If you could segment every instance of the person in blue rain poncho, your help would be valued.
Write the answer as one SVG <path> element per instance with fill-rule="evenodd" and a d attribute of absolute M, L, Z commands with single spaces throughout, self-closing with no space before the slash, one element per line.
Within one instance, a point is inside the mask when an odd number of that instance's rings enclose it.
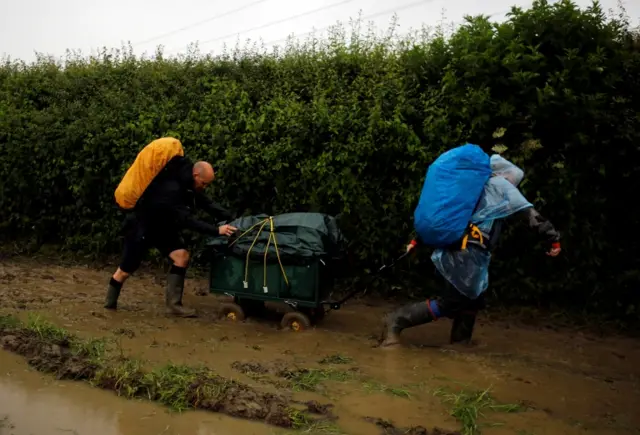
<path fill-rule="evenodd" d="M 561 253 L 560 235 L 551 223 L 539 214 L 517 188 L 524 176 L 524 172 L 515 165 L 499 155 L 492 155 L 490 159 L 492 175 L 486 183 L 471 220 L 481 230 L 482 238 L 467 238 L 466 249 L 462 249 L 462 243 L 448 249 L 435 249 L 431 258 L 438 272 L 449 282 L 443 295 L 437 299 L 430 299 L 401 307 L 387 317 L 383 347 L 399 344 L 399 336 L 402 330 L 434 321 L 442 317 L 453 318 L 450 343 L 470 343 L 478 310 L 484 309 L 484 295 L 488 285 L 488 270 L 491 258 L 491 251 L 495 246 L 501 230 L 503 220 L 511 216 L 520 217 L 549 244 L 548 256 L 555 257 Z M 407 251 L 411 251 L 421 243 L 414 239 L 407 247 Z"/>

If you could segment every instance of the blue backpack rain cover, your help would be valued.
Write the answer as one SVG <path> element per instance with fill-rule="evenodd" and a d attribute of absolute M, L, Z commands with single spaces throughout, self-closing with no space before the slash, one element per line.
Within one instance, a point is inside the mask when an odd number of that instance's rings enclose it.
<path fill-rule="evenodd" d="M 483 191 L 483 187 L 491 175 L 490 157 L 479 146 L 468 143 L 443 153 L 429 166 L 423 186 L 419 202 L 414 213 L 414 225 L 421 242 L 437 248 L 445 247 L 461 240 L 468 227 L 473 213 Z"/>

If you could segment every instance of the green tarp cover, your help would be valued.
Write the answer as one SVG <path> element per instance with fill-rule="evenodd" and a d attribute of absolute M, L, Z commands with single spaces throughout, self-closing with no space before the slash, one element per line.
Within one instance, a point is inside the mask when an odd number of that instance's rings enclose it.
<path fill-rule="evenodd" d="M 282 260 L 322 258 L 340 258 L 344 251 L 345 241 L 334 217 L 320 213 L 291 213 L 273 216 L 273 230 L 280 256 Z M 228 223 L 238 229 L 237 233 L 230 238 L 221 236 L 213 238 L 207 241 L 207 245 L 218 250 L 229 250 L 233 255 L 246 256 L 251 247 L 250 259 L 263 259 L 269 238 L 270 232 L 270 222 L 266 223 L 260 232 L 261 222 L 269 219 L 268 215 L 256 215 L 239 218 Z M 276 259 L 276 248 L 272 237 L 267 257 L 270 262 Z M 247 234 L 241 235 L 253 227 Z"/>

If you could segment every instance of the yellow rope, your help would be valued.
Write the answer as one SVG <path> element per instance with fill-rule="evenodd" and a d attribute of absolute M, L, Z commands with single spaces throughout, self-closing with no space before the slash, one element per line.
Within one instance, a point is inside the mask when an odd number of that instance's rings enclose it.
<path fill-rule="evenodd" d="M 263 289 L 267 290 L 267 259 L 268 251 L 273 235 L 273 224 L 271 220 L 271 226 L 269 236 L 265 250 L 264 257 L 264 261 L 263 282 Z"/>
<path fill-rule="evenodd" d="M 245 277 L 244 282 L 248 283 L 248 276 L 249 260 L 250 254 L 262 232 L 266 224 L 270 222 L 270 233 L 265 250 L 264 259 L 264 270 L 263 287 L 267 288 L 267 261 L 268 251 L 272 238 L 274 245 L 279 265 L 283 275 L 286 284 L 289 285 L 288 277 L 287 276 L 279 254 L 279 248 L 277 242 L 277 238 L 275 234 L 273 216 L 257 223 L 244 232 L 228 245 L 230 247 L 234 245 L 237 241 L 252 231 L 257 227 L 260 226 L 256 235 L 246 255 L 245 268 Z"/>
<path fill-rule="evenodd" d="M 277 243 L 277 239 L 275 234 L 273 231 L 273 219 L 274 218 L 270 217 L 271 225 L 271 234 L 273 235 L 274 245 L 276 249 L 276 253 L 279 264 L 286 284 L 289 286 L 289 282 L 285 271 L 279 254 L 279 249 Z"/>
<path fill-rule="evenodd" d="M 228 245 L 230 247 L 234 245 L 237 241 L 250 232 L 258 226 L 262 224 L 264 225 L 269 220 L 267 219 L 264 220 L 257 223 L 251 227 L 246 231 L 236 238 L 233 242 Z"/>
<path fill-rule="evenodd" d="M 266 218 L 262 223 L 261 227 L 259 228 L 258 232 L 251 245 L 247 253 L 245 265 L 245 278 L 244 282 L 247 283 L 248 281 L 248 274 L 249 258 L 250 254 L 260 235 L 265 225 L 266 225 L 268 221 Z M 252 229 L 253 228 L 259 224 L 256 224 Z"/>

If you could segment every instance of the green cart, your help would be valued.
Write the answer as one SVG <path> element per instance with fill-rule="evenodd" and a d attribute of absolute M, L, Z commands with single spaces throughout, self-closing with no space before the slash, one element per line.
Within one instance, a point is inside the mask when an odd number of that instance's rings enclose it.
<path fill-rule="evenodd" d="M 329 295 L 336 277 L 336 262 L 340 262 L 344 241 L 333 217 L 318 213 L 292 213 L 273 217 L 265 216 L 244 217 L 229 223 L 239 229 L 237 237 L 230 239 L 217 237 L 209 241 L 210 269 L 210 293 L 228 295 L 234 301 L 221 304 L 220 316 L 229 320 L 242 321 L 248 316 L 258 315 L 266 302 L 284 303 L 294 310 L 284 315 L 281 322 L 283 328 L 299 331 L 307 329 L 324 318 L 326 305 L 337 310 L 344 301 L 329 301 Z"/>

